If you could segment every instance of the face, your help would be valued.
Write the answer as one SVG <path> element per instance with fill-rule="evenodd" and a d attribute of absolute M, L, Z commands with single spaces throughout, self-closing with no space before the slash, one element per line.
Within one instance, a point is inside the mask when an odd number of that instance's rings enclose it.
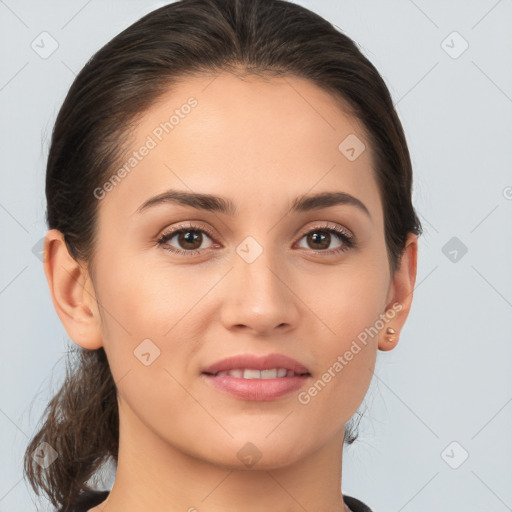
<path fill-rule="evenodd" d="M 375 177 L 372 152 L 360 122 L 345 114 L 333 97 L 306 80 L 295 78 L 240 78 L 224 72 L 218 76 L 194 76 L 182 81 L 141 117 L 130 140 L 125 160 L 116 168 L 118 177 L 97 190 L 99 217 L 93 284 L 101 321 L 98 327 L 118 391 L 121 421 L 142 439 L 151 436 L 168 447 L 218 465 L 241 467 L 240 448 L 261 454 L 260 467 L 282 466 L 316 451 L 336 436 L 342 441 L 344 428 L 363 400 L 373 374 L 378 338 L 361 336 L 390 308 L 393 289 L 386 252 L 382 204 Z M 293 359 L 307 369 L 306 377 L 274 377 L 272 384 L 232 377 L 207 377 L 202 371 L 224 358 L 246 354 L 261 356 L 278 353 Z M 325 193 L 339 193 L 338 200 L 301 202 L 297 200 Z M 185 198 L 185 194 L 206 194 L 223 198 L 218 200 Z M 162 197 L 168 192 L 182 193 L 181 200 Z M 274 362 L 273 367 L 286 367 L 284 362 Z"/>

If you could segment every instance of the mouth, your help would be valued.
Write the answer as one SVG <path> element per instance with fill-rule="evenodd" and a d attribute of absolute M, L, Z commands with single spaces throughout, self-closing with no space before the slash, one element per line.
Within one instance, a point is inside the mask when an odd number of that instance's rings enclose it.
<path fill-rule="evenodd" d="M 273 354 L 265 356 L 258 356 L 250 354 L 241 354 L 220 361 L 204 369 L 200 374 L 208 385 L 223 393 L 242 400 L 270 401 L 288 395 L 302 387 L 311 378 L 311 374 L 307 368 L 296 360 L 280 354 Z"/>
<path fill-rule="evenodd" d="M 266 379 L 287 378 L 299 376 L 309 376 L 310 372 L 297 373 L 286 368 L 277 368 L 261 370 L 245 368 L 237 368 L 239 369 L 234 369 L 216 372 L 217 373 L 202 372 L 203 374 L 215 377 L 222 377 L 226 376 L 244 379 Z"/>
<path fill-rule="evenodd" d="M 309 373 L 309 369 L 298 361 L 283 354 L 276 353 L 265 355 L 259 355 L 246 353 L 232 356 L 218 361 L 202 369 L 203 373 L 215 375 L 227 375 L 231 372 L 234 372 L 230 376 L 249 379 L 260 378 L 280 378 Z"/>

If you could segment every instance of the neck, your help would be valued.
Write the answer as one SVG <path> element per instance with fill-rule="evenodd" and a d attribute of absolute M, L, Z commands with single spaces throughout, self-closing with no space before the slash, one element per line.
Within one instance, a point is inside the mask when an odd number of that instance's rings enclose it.
<path fill-rule="evenodd" d="M 232 512 L 242 509 L 246 512 L 258 512 L 268 510 L 292 512 L 317 511 L 345 512 L 348 508 L 344 505 L 341 489 L 341 468 L 344 431 L 339 432 L 327 443 L 293 463 L 288 465 L 276 464 L 258 470 L 258 463 L 249 468 L 222 467 L 189 454 L 170 444 L 143 425 L 125 405 L 120 413 L 120 429 L 118 463 L 114 485 L 106 501 L 90 511 L 127 512 L 146 510 L 172 512 L 197 512 L 201 510 L 212 512 Z"/>

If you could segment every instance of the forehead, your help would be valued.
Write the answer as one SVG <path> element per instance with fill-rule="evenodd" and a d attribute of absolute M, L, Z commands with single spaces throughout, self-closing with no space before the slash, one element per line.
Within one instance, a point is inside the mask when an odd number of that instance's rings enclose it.
<path fill-rule="evenodd" d="M 348 105 L 306 79 L 290 76 L 275 77 L 239 76 L 223 72 L 217 75 L 198 75 L 181 78 L 140 117 L 131 136 L 124 159 L 115 170 L 124 168 L 123 176 L 108 194 L 106 201 L 102 201 L 102 209 L 112 202 L 128 216 L 149 197 L 170 188 L 229 196 L 242 207 L 268 206 L 284 201 L 288 202 L 301 194 L 318 192 L 331 189 L 345 191 L 371 202 L 380 201 L 374 176 L 372 151 L 361 122 L 346 112 Z"/>

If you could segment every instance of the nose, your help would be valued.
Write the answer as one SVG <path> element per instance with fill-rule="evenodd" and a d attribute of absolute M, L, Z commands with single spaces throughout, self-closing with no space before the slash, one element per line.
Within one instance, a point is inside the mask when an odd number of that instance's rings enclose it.
<path fill-rule="evenodd" d="M 293 292 L 293 285 L 290 281 L 289 273 L 285 272 L 283 263 L 276 266 L 276 258 L 273 258 L 269 251 L 263 251 L 252 263 L 235 253 L 234 258 L 234 266 L 227 276 L 223 285 L 221 315 L 221 319 L 226 329 L 231 330 L 246 331 L 259 336 L 270 336 L 277 328 L 281 333 L 295 328 L 300 317 L 299 299 Z"/>

